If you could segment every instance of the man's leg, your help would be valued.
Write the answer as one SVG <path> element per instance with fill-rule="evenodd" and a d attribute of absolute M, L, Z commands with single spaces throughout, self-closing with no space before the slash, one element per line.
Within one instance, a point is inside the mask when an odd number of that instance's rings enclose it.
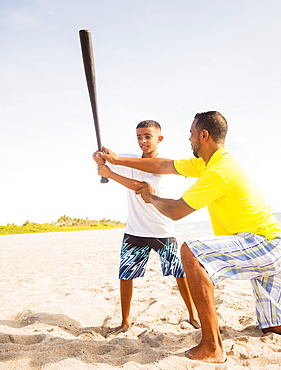
<path fill-rule="evenodd" d="M 109 334 L 112 334 L 117 335 L 120 333 L 125 332 L 129 329 L 130 325 L 130 312 L 131 302 L 133 290 L 133 280 L 120 280 L 120 292 L 121 306 L 122 320 L 121 325 L 111 330 Z"/>
<path fill-rule="evenodd" d="M 183 278 L 176 278 L 177 285 L 180 293 L 185 303 L 189 313 L 189 321 L 192 326 L 197 329 L 200 328 L 200 324 L 199 324 L 197 316 L 196 311 L 188 286 L 187 281 L 185 277 L 181 277 Z"/>
<path fill-rule="evenodd" d="M 280 292 L 281 280 L 281 273 L 275 275 L 259 278 L 251 279 L 251 282 L 256 302 L 256 310 L 259 326 L 264 333 L 272 332 L 281 335 L 281 327 L 280 323 L 281 313 L 281 296 Z"/>
<path fill-rule="evenodd" d="M 203 267 L 198 261 L 188 247 L 186 243 L 183 243 L 181 250 L 181 257 L 187 280 L 188 285 L 200 319 L 202 334 L 202 339 L 198 346 L 192 348 L 185 353 L 187 357 L 193 360 L 215 363 L 220 363 L 225 362 L 226 358 L 221 339 L 215 305 L 214 292 L 213 284 L 209 276 Z"/>
<path fill-rule="evenodd" d="M 273 326 L 271 327 L 270 327 L 263 329 L 262 330 L 263 333 L 273 332 L 273 333 L 281 335 L 281 326 Z"/>

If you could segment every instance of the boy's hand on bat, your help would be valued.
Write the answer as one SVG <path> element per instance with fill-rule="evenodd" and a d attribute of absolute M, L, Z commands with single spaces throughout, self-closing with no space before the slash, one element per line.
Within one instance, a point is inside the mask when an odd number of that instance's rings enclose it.
<path fill-rule="evenodd" d="M 98 167 L 98 174 L 103 177 L 110 178 L 111 176 L 112 171 L 110 170 L 108 166 L 103 164 L 99 164 Z"/>

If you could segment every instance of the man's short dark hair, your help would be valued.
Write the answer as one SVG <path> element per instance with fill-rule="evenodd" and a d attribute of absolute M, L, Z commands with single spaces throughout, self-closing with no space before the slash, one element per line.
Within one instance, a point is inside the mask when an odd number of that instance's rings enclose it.
<path fill-rule="evenodd" d="M 138 124 L 136 128 L 139 129 L 137 128 L 151 127 L 158 128 L 161 132 L 161 127 L 159 123 L 155 121 L 151 120 L 145 120 L 143 121 L 142 121 Z"/>
<path fill-rule="evenodd" d="M 209 111 L 207 112 L 197 113 L 194 118 L 197 119 L 196 125 L 195 126 L 200 133 L 203 129 L 204 129 L 208 131 L 213 140 L 216 142 L 224 141 L 227 133 L 228 129 L 227 121 L 226 120 L 222 114 L 216 111 Z"/>

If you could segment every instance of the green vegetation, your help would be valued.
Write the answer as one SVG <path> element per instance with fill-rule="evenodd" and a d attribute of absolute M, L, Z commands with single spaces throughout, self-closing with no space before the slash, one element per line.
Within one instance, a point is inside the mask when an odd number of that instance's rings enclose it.
<path fill-rule="evenodd" d="M 24 222 L 22 226 L 14 225 L 16 224 L 7 224 L 7 226 L 0 226 L 0 235 L 16 234 L 33 233 L 53 232 L 68 231 L 96 230 L 100 229 L 123 228 L 125 227 L 125 224 L 118 221 L 112 221 L 108 219 L 96 220 L 83 219 L 71 218 L 65 215 L 59 218 L 56 222 L 40 224 L 28 221 Z"/>

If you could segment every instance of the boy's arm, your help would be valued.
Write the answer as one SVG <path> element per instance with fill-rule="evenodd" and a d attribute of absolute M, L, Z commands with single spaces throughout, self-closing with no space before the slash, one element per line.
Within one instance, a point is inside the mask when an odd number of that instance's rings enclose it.
<path fill-rule="evenodd" d="M 117 165 L 125 166 L 126 167 L 130 167 L 146 172 L 158 174 L 175 174 L 180 175 L 174 168 L 173 160 L 161 158 L 140 158 L 122 157 L 111 151 L 110 149 L 103 147 L 103 152 L 96 153 L 96 157 L 102 158 L 112 164 Z"/>
<path fill-rule="evenodd" d="M 153 188 L 150 184 L 136 180 L 125 177 L 114 172 L 107 166 L 99 163 L 98 168 L 98 174 L 104 177 L 109 178 L 115 181 L 131 190 L 135 191 L 139 190 L 144 187 L 149 187 L 151 192 L 154 193 L 154 189 Z"/>

